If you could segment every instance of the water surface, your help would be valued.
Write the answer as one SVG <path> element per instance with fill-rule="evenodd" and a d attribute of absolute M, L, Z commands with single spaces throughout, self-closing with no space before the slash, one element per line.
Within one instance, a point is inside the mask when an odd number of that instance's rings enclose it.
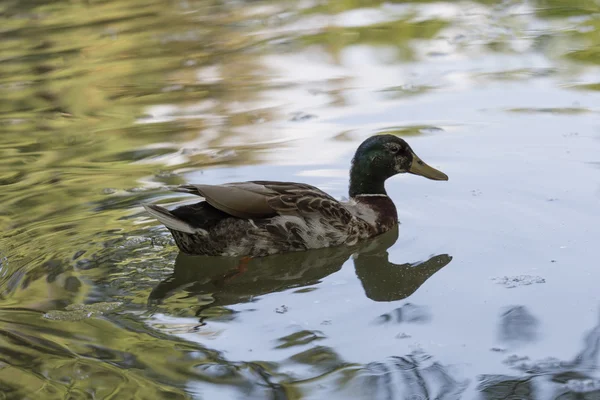
<path fill-rule="evenodd" d="M 600 397 L 598 267 L 595 245 L 600 237 L 600 50 L 600 5 L 592 0 L 434 2 L 430 1 L 207 1 L 108 1 L 96 2 L 4 2 L 0 6 L 0 392 L 9 399 L 115 398 L 492 399 L 590 399 Z M 315 184 L 338 198 L 347 197 L 347 169 L 355 148 L 367 136 L 387 132 L 404 137 L 424 161 L 450 175 L 449 182 L 433 182 L 412 175 L 390 178 L 386 189 L 399 208 L 400 229 L 354 249 L 331 249 L 253 260 L 245 274 L 236 275 L 231 261 L 179 255 L 166 229 L 144 214 L 140 202 L 155 202 L 170 206 L 194 200 L 168 191 L 168 186 L 188 182 L 218 183 L 251 179 L 293 180 Z"/>

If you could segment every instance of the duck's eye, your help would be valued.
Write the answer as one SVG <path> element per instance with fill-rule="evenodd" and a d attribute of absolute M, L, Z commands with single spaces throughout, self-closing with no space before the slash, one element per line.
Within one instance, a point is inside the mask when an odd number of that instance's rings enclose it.
<path fill-rule="evenodd" d="M 391 153 L 395 154 L 399 152 L 401 149 L 402 148 L 398 145 L 394 143 L 391 143 L 386 146 L 388 151 Z"/>

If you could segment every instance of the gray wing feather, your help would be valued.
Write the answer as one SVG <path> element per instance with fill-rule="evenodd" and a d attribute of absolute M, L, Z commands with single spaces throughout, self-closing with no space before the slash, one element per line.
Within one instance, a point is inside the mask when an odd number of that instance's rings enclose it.
<path fill-rule="evenodd" d="M 209 204 L 222 211 L 238 218 L 266 218 L 284 214 L 293 214 L 298 215 L 320 213 L 326 217 L 339 220 L 345 224 L 349 222 L 351 214 L 342 204 L 321 190 L 311 185 L 289 182 L 258 181 L 231 183 L 220 185 L 205 185 L 199 184 L 178 186 L 177 191 L 203 196 Z"/>
<path fill-rule="evenodd" d="M 236 185 L 232 184 L 220 185 L 206 185 L 198 184 L 196 185 L 185 185 L 178 188 L 178 191 L 194 194 L 204 197 L 209 204 L 218 209 L 230 215 L 240 218 L 265 218 L 277 215 L 277 213 L 268 205 L 266 193 L 259 188 L 248 185 Z"/>

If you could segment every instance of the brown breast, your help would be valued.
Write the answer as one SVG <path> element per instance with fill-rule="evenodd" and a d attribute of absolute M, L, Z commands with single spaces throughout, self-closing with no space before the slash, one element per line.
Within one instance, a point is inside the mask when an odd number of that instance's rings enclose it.
<path fill-rule="evenodd" d="M 379 235 L 380 234 L 388 231 L 398 223 L 397 211 L 393 202 L 388 196 L 382 195 L 360 195 L 355 198 L 358 203 L 369 207 L 377 213 L 377 218 L 375 223 L 375 227 Z"/>

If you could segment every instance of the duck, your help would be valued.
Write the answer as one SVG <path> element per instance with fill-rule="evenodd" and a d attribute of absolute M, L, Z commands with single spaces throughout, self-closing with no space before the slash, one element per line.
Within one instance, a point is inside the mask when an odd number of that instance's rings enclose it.
<path fill-rule="evenodd" d="M 355 246 L 358 242 L 384 234 L 399 224 L 396 206 L 386 192 L 385 183 L 387 179 L 398 174 L 408 173 L 439 181 L 448 181 L 448 175 L 430 166 L 420 159 L 405 140 L 394 135 L 382 134 L 369 137 L 359 145 L 351 162 L 349 177 L 349 200 L 340 201 L 316 187 L 305 183 L 260 180 L 213 185 L 203 184 L 186 184 L 174 187 L 173 191 L 202 197 L 204 200 L 194 204 L 180 206 L 172 210 L 155 204 L 142 204 L 146 211 L 170 231 L 179 250 L 188 255 L 235 257 L 246 260 L 275 254 L 339 246 Z"/>

